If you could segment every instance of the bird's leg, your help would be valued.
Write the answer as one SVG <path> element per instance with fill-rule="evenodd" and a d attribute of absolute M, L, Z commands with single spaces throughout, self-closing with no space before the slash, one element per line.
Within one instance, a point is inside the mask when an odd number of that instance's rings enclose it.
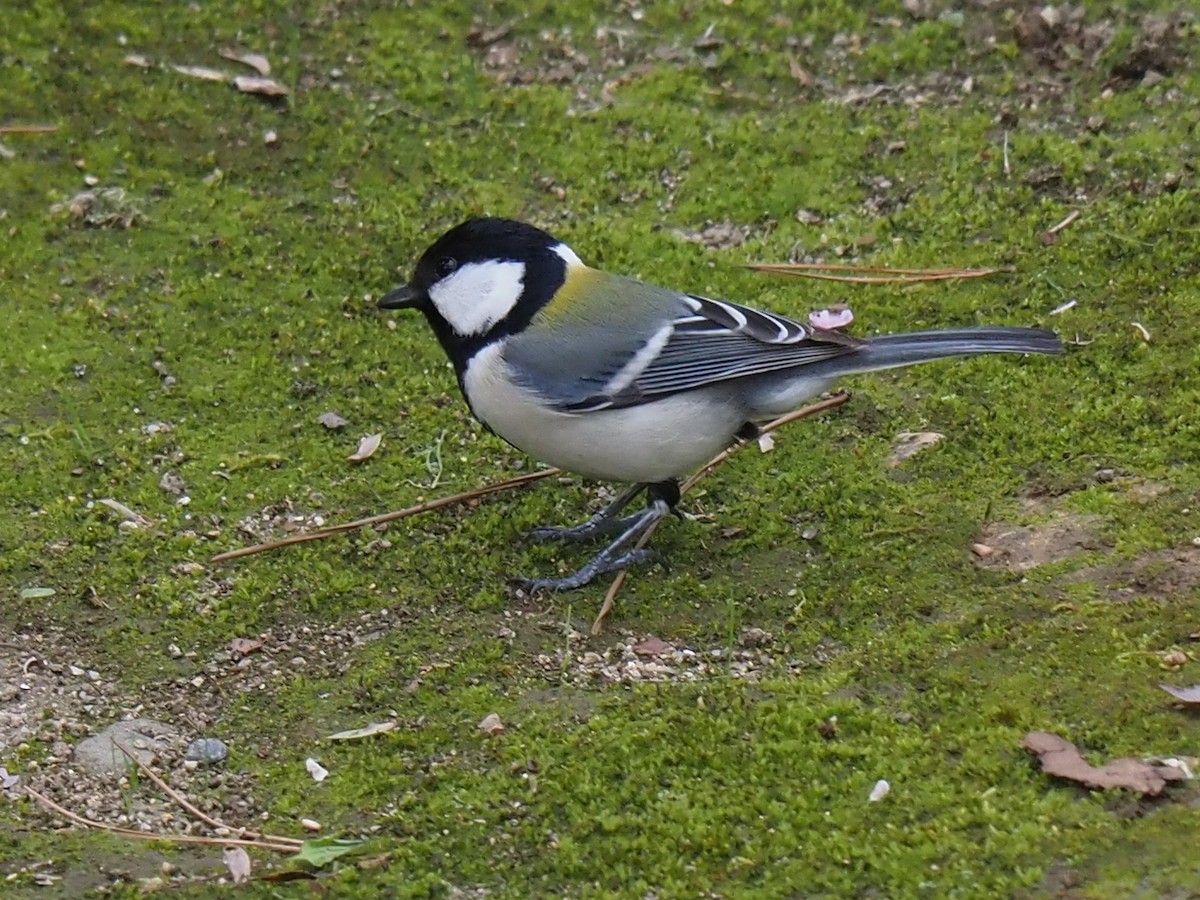
<path fill-rule="evenodd" d="M 614 500 L 584 523 L 571 527 L 540 527 L 532 530 L 527 536 L 530 540 L 540 541 L 551 540 L 570 542 L 581 542 L 590 540 L 598 536 L 626 530 L 634 524 L 642 513 L 624 517 L 617 515 L 648 486 L 644 484 L 636 484 L 621 492 Z"/>
<path fill-rule="evenodd" d="M 560 578 L 517 578 L 514 583 L 532 593 L 539 590 L 570 590 L 583 586 L 600 575 L 660 557 L 656 552 L 648 548 L 627 548 L 638 541 L 653 525 L 670 514 L 680 496 L 678 481 L 673 480 L 641 486 L 646 488 L 649 502 L 641 512 L 622 521 L 633 520 L 619 536 L 577 571 Z"/>

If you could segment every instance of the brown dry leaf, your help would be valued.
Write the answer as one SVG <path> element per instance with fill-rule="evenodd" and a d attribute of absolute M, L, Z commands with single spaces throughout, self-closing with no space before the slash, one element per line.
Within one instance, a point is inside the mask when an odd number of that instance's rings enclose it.
<path fill-rule="evenodd" d="M 660 638 L 654 636 L 650 636 L 639 642 L 632 647 L 633 652 L 638 656 L 651 657 L 660 657 L 669 654 L 674 650 L 673 646 Z"/>
<path fill-rule="evenodd" d="M 466 35 L 466 42 L 469 47 L 486 47 L 508 36 L 513 27 L 512 22 L 495 27 L 487 28 L 480 26 L 473 26 Z"/>
<path fill-rule="evenodd" d="M 287 87 L 270 78 L 253 76 L 239 76 L 233 79 L 236 88 L 241 92 L 257 94 L 272 97 L 287 96 L 290 92 Z"/>
<path fill-rule="evenodd" d="M 1059 736 L 1044 732 L 1030 732 L 1023 740 L 1021 746 L 1038 757 L 1043 772 L 1052 776 L 1069 780 L 1090 788 L 1107 790 L 1121 788 L 1135 791 L 1150 796 L 1158 796 L 1168 782 L 1186 779 L 1186 774 L 1181 768 L 1150 763 L 1130 757 L 1118 758 L 1096 768 L 1084 759 L 1074 744 Z"/>
<path fill-rule="evenodd" d="M 365 870 L 379 868 L 388 865 L 391 861 L 393 857 L 393 853 L 389 852 L 381 855 L 360 860 L 356 864 L 357 868 Z"/>
<path fill-rule="evenodd" d="M 788 55 L 789 70 L 791 75 L 802 87 L 808 87 L 812 85 L 813 81 L 813 75 L 803 67 L 796 57 Z"/>
<path fill-rule="evenodd" d="M 485 735 L 494 736 L 503 733 L 506 728 L 497 713 L 490 713 L 479 723 L 478 727 Z"/>
<path fill-rule="evenodd" d="M 235 884 L 247 883 L 251 874 L 251 861 L 245 849 L 237 846 L 231 846 L 223 848 L 223 861 Z"/>
<path fill-rule="evenodd" d="M 1159 687 L 1166 692 L 1181 702 L 1188 705 L 1195 705 L 1200 704 L 1200 685 L 1195 685 L 1187 687 L 1177 687 L 1164 683 L 1160 683 Z"/>
<path fill-rule="evenodd" d="M 371 457 L 377 451 L 381 444 L 382 440 L 382 434 L 370 434 L 362 438 L 355 453 L 348 457 L 349 461 L 355 463 L 361 462 Z"/>
<path fill-rule="evenodd" d="M 180 74 L 204 80 L 224 83 L 228 81 L 229 77 L 227 73 L 207 67 L 199 66 L 193 66 L 173 65 L 170 67 Z"/>
<path fill-rule="evenodd" d="M 230 49 L 223 49 L 218 51 L 219 55 L 225 59 L 243 64 L 252 68 L 262 76 L 269 76 L 271 72 L 271 65 L 264 55 L 251 52 L 241 52 Z"/>
<path fill-rule="evenodd" d="M 258 639 L 240 638 L 232 638 L 229 644 L 229 651 L 234 658 L 241 658 L 247 656 L 257 651 L 262 648 L 264 642 Z"/>

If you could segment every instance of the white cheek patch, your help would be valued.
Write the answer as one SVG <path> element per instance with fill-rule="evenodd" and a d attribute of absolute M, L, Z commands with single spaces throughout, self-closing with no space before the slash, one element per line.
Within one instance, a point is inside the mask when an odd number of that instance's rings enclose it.
<path fill-rule="evenodd" d="M 558 243 L 551 248 L 553 252 L 559 256 L 567 265 L 568 269 L 578 266 L 584 265 L 581 260 L 570 247 L 562 243 Z"/>
<path fill-rule="evenodd" d="M 466 337 L 483 334 L 506 316 L 514 308 L 522 293 L 526 265 L 520 262 L 491 260 L 484 262 L 467 264 L 432 286 L 429 291 L 429 297 L 436 309 L 458 335 Z"/>

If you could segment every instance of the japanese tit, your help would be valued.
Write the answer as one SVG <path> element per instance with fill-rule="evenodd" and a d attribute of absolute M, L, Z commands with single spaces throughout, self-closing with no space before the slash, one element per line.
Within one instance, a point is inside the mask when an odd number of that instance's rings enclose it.
<path fill-rule="evenodd" d="M 453 365 L 463 394 L 475 418 L 507 442 L 542 461 L 592 478 L 634 483 L 606 509 L 576 528 L 538 528 L 534 537 L 580 540 L 617 532 L 617 537 L 581 569 L 562 578 L 520 579 L 527 589 L 572 589 L 599 575 L 653 557 L 652 550 L 630 548 L 652 524 L 667 515 L 679 499 L 678 481 L 763 422 L 793 411 L 846 375 L 982 353 L 1060 354 L 1061 342 L 1052 331 L 1016 327 L 979 327 L 856 338 L 839 332 L 822 331 L 784 316 L 658 286 L 588 267 L 567 245 L 532 225 L 500 218 L 473 218 L 445 233 L 419 258 L 411 282 L 389 292 L 377 303 L 383 309 L 420 309 Z M 650 502 L 642 512 L 622 517 L 619 513 L 644 489 Z"/>

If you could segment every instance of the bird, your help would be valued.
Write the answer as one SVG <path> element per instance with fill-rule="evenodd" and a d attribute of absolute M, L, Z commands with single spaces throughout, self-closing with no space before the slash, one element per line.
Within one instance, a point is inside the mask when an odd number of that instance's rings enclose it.
<path fill-rule="evenodd" d="M 422 312 L 452 366 L 471 414 L 495 435 L 538 460 L 585 477 L 629 484 L 603 509 L 579 526 L 535 528 L 532 539 L 579 542 L 615 536 L 581 568 L 560 577 L 523 577 L 512 580 L 528 592 L 573 590 L 604 574 L 661 557 L 652 548 L 636 546 L 643 535 L 674 510 L 680 498 L 680 480 L 729 447 L 756 434 L 757 426 L 794 410 L 829 389 L 840 377 L 961 356 L 992 353 L 1055 354 L 1063 351 L 1057 334 L 1040 328 L 988 326 L 856 337 L 744 305 L 663 287 L 589 266 L 565 243 L 532 224 L 504 218 L 474 216 L 439 236 L 418 259 L 409 281 L 385 293 L 376 303 L 384 310 L 411 309 Z M 642 492 L 647 504 L 638 512 L 622 514 Z"/>

